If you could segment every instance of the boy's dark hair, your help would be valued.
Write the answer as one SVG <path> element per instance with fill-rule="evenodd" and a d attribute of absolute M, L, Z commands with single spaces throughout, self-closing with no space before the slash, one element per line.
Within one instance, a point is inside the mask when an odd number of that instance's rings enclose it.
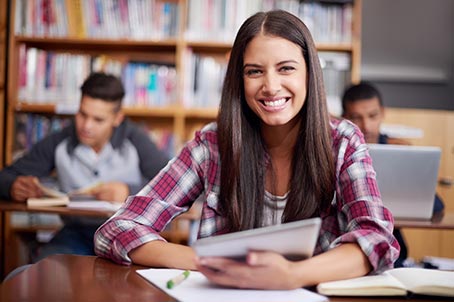
<path fill-rule="evenodd" d="M 344 115 L 345 113 L 347 104 L 355 102 L 359 100 L 370 99 L 376 97 L 379 101 L 380 106 L 383 107 L 383 103 L 381 95 L 377 88 L 368 82 L 360 82 L 362 83 L 352 85 L 346 89 L 343 95 L 342 100 L 342 107 Z"/>
<path fill-rule="evenodd" d="M 118 103 L 117 109 L 120 109 L 122 100 L 125 94 L 124 88 L 122 83 L 120 79 L 112 75 L 99 72 L 95 72 L 90 74 L 84 82 L 81 87 L 82 96 L 89 96 L 89 97 L 103 100 L 107 102 L 111 102 Z"/>

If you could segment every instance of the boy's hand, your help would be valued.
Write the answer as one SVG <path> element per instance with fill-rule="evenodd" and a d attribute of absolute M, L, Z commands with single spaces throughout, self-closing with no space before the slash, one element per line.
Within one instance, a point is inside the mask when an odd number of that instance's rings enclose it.
<path fill-rule="evenodd" d="M 33 176 L 18 176 L 12 185 L 10 191 L 11 198 L 15 201 L 21 202 L 25 202 L 30 197 L 38 198 L 43 196 L 43 193 L 39 185 L 39 181 L 37 177 Z"/>
<path fill-rule="evenodd" d="M 124 202 L 129 195 L 129 190 L 128 186 L 124 183 L 120 182 L 105 182 L 94 188 L 89 192 L 94 195 L 97 200 L 101 200 L 117 202 Z"/>

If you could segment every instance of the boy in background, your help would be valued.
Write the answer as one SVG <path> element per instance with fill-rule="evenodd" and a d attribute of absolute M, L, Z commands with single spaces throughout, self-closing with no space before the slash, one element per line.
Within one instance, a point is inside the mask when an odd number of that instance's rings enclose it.
<path fill-rule="evenodd" d="M 61 131 L 50 135 L 34 145 L 29 152 L 9 166 L 0 171 L 0 198 L 14 202 L 23 202 L 32 197 L 42 197 L 44 193 L 40 185 L 40 179 L 48 177 L 55 171 L 59 188 L 62 192 L 68 192 L 100 183 L 89 192 L 97 199 L 114 202 L 124 202 L 127 196 L 136 193 L 166 165 L 168 158 L 163 152 L 159 151 L 147 134 L 125 118 L 121 108 L 125 93 L 123 85 L 120 80 L 114 76 L 102 73 L 93 73 L 86 79 L 81 87 L 82 96 L 79 109 L 72 124 Z M 89 217 L 62 217 L 65 226 L 38 252 L 38 260 L 56 253 L 71 254 L 94 255 L 93 246 L 93 237 L 95 230 L 106 220 Z"/>
<path fill-rule="evenodd" d="M 364 135 L 366 143 L 371 144 L 386 144 L 407 145 L 411 144 L 403 139 L 388 137 L 387 135 L 380 132 L 380 126 L 384 119 L 385 110 L 380 92 L 371 84 L 364 81 L 359 84 L 353 85 L 346 89 L 342 98 L 342 106 L 343 112 L 342 117 L 348 119 L 354 123 L 360 128 Z M 407 257 L 408 253 L 407 247 L 404 239 L 399 229 L 395 229 L 393 234 L 399 242 L 401 248 L 399 257 L 395 263 L 395 267 L 402 267 L 404 261 Z M 438 212 L 444 210 L 444 204 L 436 193 L 433 212 Z"/>

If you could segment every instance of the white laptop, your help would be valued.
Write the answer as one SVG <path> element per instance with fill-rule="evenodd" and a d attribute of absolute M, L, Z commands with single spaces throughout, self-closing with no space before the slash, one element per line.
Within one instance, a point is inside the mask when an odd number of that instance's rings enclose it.
<path fill-rule="evenodd" d="M 412 219 L 431 219 L 432 214 L 440 160 L 441 154 L 441 149 L 436 147 L 370 144 L 369 151 L 373 161 L 373 166 L 377 174 L 377 180 L 383 203 L 392 213 L 395 218 Z"/>

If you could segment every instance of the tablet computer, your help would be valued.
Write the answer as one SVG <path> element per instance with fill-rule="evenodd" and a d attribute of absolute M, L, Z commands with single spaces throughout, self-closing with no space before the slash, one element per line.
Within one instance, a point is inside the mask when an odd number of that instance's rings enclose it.
<path fill-rule="evenodd" d="M 312 218 L 303 220 L 282 224 L 215 236 L 200 239 L 194 242 L 192 246 L 196 253 L 200 257 L 224 257 L 233 258 L 239 260 L 244 260 L 249 250 L 268 251 L 276 252 L 292 260 L 301 260 L 312 256 L 318 237 L 321 224 L 321 218 Z"/>

